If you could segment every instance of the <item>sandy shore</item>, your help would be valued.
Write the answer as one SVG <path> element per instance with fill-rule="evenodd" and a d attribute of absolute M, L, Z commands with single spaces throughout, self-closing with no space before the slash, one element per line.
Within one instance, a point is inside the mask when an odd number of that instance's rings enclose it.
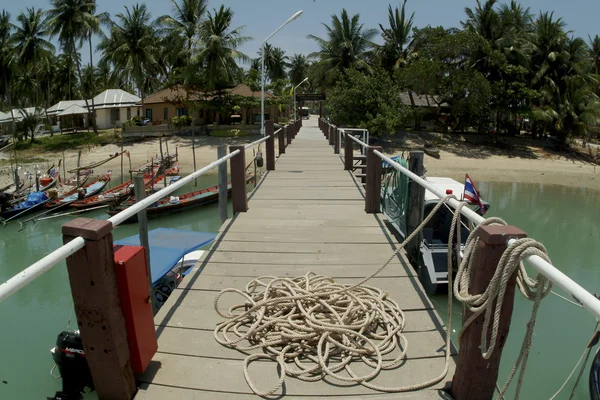
<path fill-rule="evenodd" d="M 236 139 L 205 137 L 196 138 L 195 156 L 197 169 L 203 167 L 217 159 L 217 148 L 219 144 L 235 145 L 249 143 L 261 137 L 251 136 Z M 194 164 L 193 160 L 192 139 L 185 137 L 174 137 L 168 139 L 167 144 L 163 143 L 163 150 L 165 154 L 167 145 L 170 154 L 178 153 L 181 175 L 186 175 L 192 172 Z M 154 158 L 160 157 L 159 139 L 124 145 L 124 150 L 129 150 L 131 157 L 131 164 L 133 168 L 138 167 Z M 36 164 L 43 170 L 47 169 L 47 165 L 57 164 L 59 159 L 63 157 L 62 153 L 43 153 L 28 151 L 18 153 L 19 165 L 26 171 L 34 172 Z M 82 149 L 81 166 L 88 165 L 101 161 L 120 151 L 120 144 L 118 145 L 108 145 Z M 121 158 L 118 157 L 94 169 L 94 175 L 101 175 L 111 170 L 114 177 L 120 177 L 121 171 Z M 0 187 L 10 184 L 13 180 L 9 165 L 5 165 L 0 168 Z M 65 162 L 67 170 L 74 169 L 77 165 L 77 150 L 65 151 Z M 123 160 L 123 170 L 127 177 L 129 173 L 129 159 L 125 156 Z M 31 157 L 41 158 L 47 161 L 40 163 L 28 163 L 26 159 Z M 247 163 L 253 156 L 253 149 L 246 149 Z M 216 169 L 208 173 L 217 174 Z M 260 147 L 265 155 L 264 145 Z"/>
<path fill-rule="evenodd" d="M 531 147 L 517 153 L 508 153 L 484 146 L 477 147 L 461 144 L 455 147 L 445 146 L 440 152 L 440 160 L 425 155 L 425 164 L 428 176 L 448 176 L 462 182 L 466 172 L 477 182 L 482 181 L 516 182 L 550 184 L 594 189 L 600 191 L 600 167 L 580 161 L 568 159 L 563 155 L 556 153 L 550 153 L 540 148 Z M 197 139 L 196 156 L 196 165 L 200 168 L 217 159 L 217 145 L 222 144 L 243 144 L 259 139 L 258 135 L 235 139 L 215 138 L 203 136 Z M 177 149 L 182 175 L 193 172 L 192 144 L 191 138 L 181 137 L 173 137 L 168 140 L 169 153 L 173 154 Z M 125 145 L 125 149 L 130 151 L 132 167 L 138 166 L 153 158 L 159 157 L 160 152 L 158 139 Z M 109 145 L 82 150 L 82 166 L 106 159 L 109 155 L 120 151 L 120 145 Z M 23 152 L 18 158 L 25 160 L 29 157 L 45 158 L 49 164 L 58 162 L 63 154 Z M 95 169 L 95 174 L 102 174 L 109 170 L 113 170 L 113 176 L 120 176 L 121 160 L 117 158 Z M 9 165 L 0 167 L 0 187 L 12 182 Z M 77 163 L 77 150 L 65 151 L 65 156 L 67 169 L 75 168 Z M 401 153 L 402 149 L 418 148 L 420 144 L 409 141 L 400 149 L 386 151 L 394 155 Z M 35 171 L 35 165 L 27 162 L 21 164 L 24 170 Z M 129 162 L 125 156 L 124 161 L 124 172 L 128 174 Z M 252 156 L 252 149 L 248 149 L 246 156 L 249 161 Z M 41 168 L 45 169 L 46 165 L 42 163 Z M 216 174 L 216 169 L 209 173 Z"/>

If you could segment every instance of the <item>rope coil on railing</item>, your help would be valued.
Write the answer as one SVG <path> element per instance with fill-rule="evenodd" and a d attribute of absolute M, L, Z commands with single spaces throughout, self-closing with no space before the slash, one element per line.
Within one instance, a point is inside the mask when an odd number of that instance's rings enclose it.
<path fill-rule="evenodd" d="M 245 291 L 232 288 L 221 291 L 214 301 L 215 311 L 226 320 L 219 324 L 214 331 L 215 339 L 222 345 L 246 352 L 262 349 L 264 353 L 251 354 L 245 360 L 243 366 L 246 381 L 253 392 L 261 396 L 268 396 L 280 390 L 286 375 L 308 382 L 317 381 L 326 376 L 344 382 L 354 382 L 375 390 L 385 392 L 405 392 L 423 389 L 441 382 L 448 374 L 450 357 L 453 291 L 474 313 L 461 330 L 461 336 L 475 318 L 485 313 L 481 355 L 488 358 L 495 349 L 501 305 L 508 280 L 517 271 L 520 290 L 527 298 L 535 300 L 532 314 L 518 360 L 500 394 L 502 398 L 519 367 L 521 368 L 516 391 L 516 399 L 520 393 L 540 301 L 551 291 L 544 276 L 539 275 L 537 282 L 528 277 L 521 260 L 534 253 L 549 260 L 542 245 L 531 239 L 522 239 L 506 249 L 488 289 L 482 295 L 471 295 L 467 278 L 474 267 L 473 257 L 478 239 L 477 233 L 481 225 L 507 224 L 499 219 L 488 219 L 474 229 L 469 236 L 464 259 L 460 260 L 460 247 L 456 247 L 459 263 L 456 284 L 452 278 L 452 256 L 455 231 L 457 236 L 456 244 L 461 242 L 459 221 L 464 202 L 460 202 L 454 213 L 448 243 L 448 286 L 455 289 L 448 291 L 448 321 L 446 328 L 444 371 L 438 377 L 419 384 L 393 388 L 376 385 L 370 382 L 383 370 L 396 368 L 406 358 L 408 345 L 406 338 L 402 335 L 405 325 L 404 315 L 397 303 L 381 290 L 364 284 L 381 272 L 422 229 L 442 206 L 455 196 L 449 195 L 440 200 L 419 226 L 399 246 L 393 254 L 377 271 L 353 285 L 337 284 L 332 278 L 309 273 L 304 276 L 294 278 L 260 277 L 249 282 Z M 270 390 L 262 391 L 255 386 L 248 370 L 250 363 L 259 359 L 270 359 L 280 366 L 279 382 Z M 231 307 L 227 313 L 219 311 L 219 301 L 225 293 L 234 293 L 243 297 L 244 302 Z M 358 359 L 373 370 L 369 373 L 359 377 L 350 366 Z M 492 339 L 489 347 L 485 336 L 492 318 Z M 394 352 L 395 356 L 384 361 L 384 357 Z M 339 374 L 344 369 L 349 377 Z M 227 333 L 232 333 L 236 337 L 230 338 Z"/>

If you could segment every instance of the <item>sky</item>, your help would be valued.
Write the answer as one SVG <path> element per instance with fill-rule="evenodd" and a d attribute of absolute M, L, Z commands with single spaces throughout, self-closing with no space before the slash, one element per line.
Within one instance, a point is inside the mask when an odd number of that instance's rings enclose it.
<path fill-rule="evenodd" d="M 262 41 L 298 10 L 305 11 L 300 17 L 285 27 L 269 41 L 272 45 L 283 48 L 289 56 L 297 52 L 306 54 L 319 50 L 315 42 L 307 38 L 308 33 L 325 38 L 325 29 L 321 24 L 330 22 L 332 14 L 337 14 L 345 7 L 350 15 L 360 14 L 361 22 L 368 28 L 379 28 L 379 22 L 387 27 L 387 8 L 390 3 L 393 7 L 400 6 L 400 0 L 391 1 L 384 0 L 266 0 L 209 0 L 209 9 L 217 8 L 222 4 L 231 8 L 235 13 L 232 25 L 237 26 L 245 25 L 244 35 L 254 38 L 239 50 L 251 57 L 256 57 Z M 587 40 L 588 35 L 600 34 L 600 24 L 597 19 L 600 14 L 600 0 L 521 0 L 522 4 L 530 8 L 534 15 L 542 11 L 553 11 L 567 23 L 567 28 Z M 408 0 L 407 7 L 408 12 L 415 12 L 415 26 L 420 27 L 430 26 L 460 27 L 460 21 L 465 19 L 464 7 L 475 7 L 476 0 Z M 0 7 L 11 13 L 14 21 L 20 11 L 28 7 L 47 9 L 50 4 L 50 0 L 25 0 L 21 1 L 3 1 Z M 130 6 L 137 3 L 133 0 L 97 0 L 99 12 L 106 11 L 113 16 L 123 11 L 125 6 Z M 171 13 L 171 0 L 150 0 L 145 2 L 153 18 Z M 82 60 L 87 63 L 89 58 L 84 50 Z M 381 42 L 380 35 L 376 41 Z"/>

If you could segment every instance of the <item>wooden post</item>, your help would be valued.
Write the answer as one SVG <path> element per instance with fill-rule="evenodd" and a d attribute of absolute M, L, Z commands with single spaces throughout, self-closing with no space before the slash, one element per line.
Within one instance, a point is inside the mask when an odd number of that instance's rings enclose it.
<path fill-rule="evenodd" d="M 130 181 L 134 179 L 133 178 L 132 164 L 130 152 L 128 150 L 128 159 L 129 167 Z"/>
<path fill-rule="evenodd" d="M 193 162 L 194 172 L 196 172 L 196 166 L 195 147 L 195 127 L 194 118 L 192 118 L 192 150 Z M 197 178 L 195 178 L 194 181 L 194 186 L 197 186 Z"/>
<path fill-rule="evenodd" d="M 66 160 L 64 151 L 62 152 L 63 168 L 63 182 L 66 182 Z M 60 174 L 60 171 L 59 172 Z"/>
<path fill-rule="evenodd" d="M 382 148 L 378 146 L 369 146 L 367 151 L 366 186 L 366 192 L 365 211 L 368 213 L 380 213 L 381 186 L 381 181 L 382 161 L 378 156 L 374 154 L 374 150 L 382 151 Z"/>
<path fill-rule="evenodd" d="M 132 399 L 137 388 L 131 363 L 124 315 L 121 308 L 114 265 L 114 257 L 112 231 L 112 225 L 109 221 L 83 218 L 78 218 L 62 226 L 63 240 L 65 244 L 79 236 L 86 240 L 85 247 L 67 258 L 66 262 L 78 326 L 80 330 L 87 361 L 97 393 L 99 399 L 111 399 L 128 400 Z"/>
<path fill-rule="evenodd" d="M 333 146 L 334 143 L 335 129 L 337 129 L 332 126 L 331 125 L 328 134 L 328 136 L 329 142 L 328 142 L 330 146 Z"/>
<path fill-rule="evenodd" d="M 124 180 L 124 168 L 123 151 L 123 141 L 121 141 L 121 157 L 120 155 L 121 161 L 120 159 L 121 163 L 121 184 L 123 184 Z"/>
<path fill-rule="evenodd" d="M 338 128 L 337 127 L 334 131 L 334 154 L 339 154 L 340 152 L 340 129 Z"/>
<path fill-rule="evenodd" d="M 164 187 L 167 187 L 167 172 L 168 170 L 164 161 L 163 152 L 162 141 L 162 137 L 159 137 L 160 160 L 161 166 L 162 171 L 163 169 Z"/>
<path fill-rule="evenodd" d="M 287 145 L 290 145 L 292 142 L 292 138 L 293 124 L 291 124 L 286 127 L 285 132 L 287 143 Z"/>
<path fill-rule="evenodd" d="M 177 162 L 178 160 L 178 146 L 176 146 L 175 158 Z"/>
<path fill-rule="evenodd" d="M 408 187 L 407 224 L 406 230 L 407 236 L 413 233 L 416 228 L 422 223 L 424 215 L 425 188 L 413 181 L 409 179 Z M 421 151 L 411 151 L 409 159 L 409 170 L 420 177 L 424 175 L 424 153 Z M 408 257 L 413 263 L 418 262 L 418 258 L 420 251 L 420 245 L 422 241 L 422 232 L 419 232 L 412 241 L 408 243 L 406 248 Z"/>
<path fill-rule="evenodd" d="M 517 275 L 516 270 L 509 280 L 502 305 L 496 348 L 490 359 L 485 360 L 481 355 L 481 338 L 483 326 L 483 316 L 481 316 L 470 325 L 462 336 L 460 342 L 460 349 L 451 388 L 452 397 L 458 400 L 472 399 L 477 400 L 485 400 L 493 398 L 503 348 L 506 342 L 509 332 L 514 300 L 514 295 Z M 513 226 L 481 226 L 478 233 L 480 239 L 474 257 L 474 262 L 478 267 L 473 269 L 471 277 L 471 294 L 479 294 L 485 291 L 496 270 L 497 264 L 506 248 L 507 242 L 510 238 L 522 238 L 527 236 L 525 232 Z M 463 323 L 473 314 L 466 309 L 463 314 Z M 492 323 L 487 331 L 488 343 L 491 336 Z"/>
<path fill-rule="evenodd" d="M 350 138 L 350 134 L 348 132 L 344 132 L 344 169 L 347 170 L 352 171 L 353 169 L 353 165 L 354 161 L 353 156 L 353 145 L 354 141 Z"/>
<path fill-rule="evenodd" d="M 168 142 L 168 138 L 166 137 L 165 136 L 165 140 L 166 154 L 168 159 L 170 155 L 169 154 Z"/>
<path fill-rule="evenodd" d="M 267 139 L 265 143 L 266 153 L 266 167 L 267 171 L 275 170 L 275 160 L 274 137 L 274 120 L 268 120 L 264 122 L 266 131 Z"/>
<path fill-rule="evenodd" d="M 228 190 L 227 167 L 227 161 L 218 166 L 218 175 L 219 197 L 219 213 L 222 224 L 227 220 L 228 216 L 228 212 L 227 208 L 228 204 Z M 217 149 L 218 155 L 217 153 L 218 159 L 226 156 L 227 152 L 227 146 L 224 144 L 220 144 Z"/>
<path fill-rule="evenodd" d="M 79 188 L 80 184 L 80 170 L 79 172 L 80 165 L 81 153 L 81 149 L 78 153 L 77 165 L 76 178 L 77 188 Z"/>
<path fill-rule="evenodd" d="M 140 243 L 145 249 L 147 264 L 147 268 L 149 291 L 152 295 L 151 299 L 152 305 L 153 313 L 155 316 L 158 310 L 154 295 L 154 290 L 152 284 L 152 272 L 150 266 L 150 256 L 151 258 L 148 234 L 148 228 L 147 209 L 145 208 L 137 214 Z M 136 202 L 142 201 L 146 196 L 144 178 L 144 174 L 137 171 L 133 178 L 134 182 L 134 193 Z"/>
<path fill-rule="evenodd" d="M 280 155 L 285 153 L 285 132 L 287 128 L 285 127 L 283 127 L 280 131 L 278 135 L 278 149 L 279 157 Z"/>
<path fill-rule="evenodd" d="M 230 166 L 231 174 L 232 196 L 233 210 L 234 214 L 241 212 L 246 212 L 248 209 L 246 181 L 245 170 L 246 165 L 245 162 L 245 147 L 242 145 L 237 145 L 235 146 L 230 146 L 230 153 L 239 149 L 240 153 L 230 159 L 231 164 Z M 254 179 L 257 179 L 256 175 Z"/>

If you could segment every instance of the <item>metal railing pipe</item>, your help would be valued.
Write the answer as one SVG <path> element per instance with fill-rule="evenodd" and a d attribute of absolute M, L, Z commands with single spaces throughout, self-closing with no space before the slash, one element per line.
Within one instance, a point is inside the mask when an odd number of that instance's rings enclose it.
<path fill-rule="evenodd" d="M 113 224 L 114 228 L 140 211 L 175 191 L 196 178 L 217 167 L 231 158 L 240 153 L 241 151 L 237 150 L 211 163 L 197 171 L 178 181 L 164 188 L 141 201 L 136 203 L 112 217 L 108 220 Z"/>
<path fill-rule="evenodd" d="M 269 139 L 266 137 L 262 137 L 264 138 L 255 141 L 244 146 L 246 150 L 247 149 L 257 145 L 267 141 Z"/>
<path fill-rule="evenodd" d="M 368 144 L 365 143 L 361 141 L 352 135 L 347 133 L 344 130 L 344 134 L 352 140 L 358 144 L 362 147 L 364 148 L 368 148 L 369 147 Z"/>
<path fill-rule="evenodd" d="M 57 249 L 0 285 L 0 303 L 33 281 L 59 263 L 85 246 L 85 241 L 81 236 L 77 238 Z"/>
<path fill-rule="evenodd" d="M 538 256 L 532 255 L 525 259 L 534 269 L 549 279 L 554 284 L 561 288 L 564 292 L 569 294 L 597 319 L 600 319 L 600 300 L 555 267 Z M 446 193 L 430 184 L 425 180 L 410 171 L 375 149 L 374 153 L 394 168 L 422 186 L 440 198 L 446 197 Z M 460 213 L 476 224 L 482 223 L 485 219 L 474 211 L 467 207 L 463 207 Z M 451 198 L 447 204 L 456 209 L 460 202 Z M 515 239 L 510 239 L 507 244 L 513 243 Z"/>

